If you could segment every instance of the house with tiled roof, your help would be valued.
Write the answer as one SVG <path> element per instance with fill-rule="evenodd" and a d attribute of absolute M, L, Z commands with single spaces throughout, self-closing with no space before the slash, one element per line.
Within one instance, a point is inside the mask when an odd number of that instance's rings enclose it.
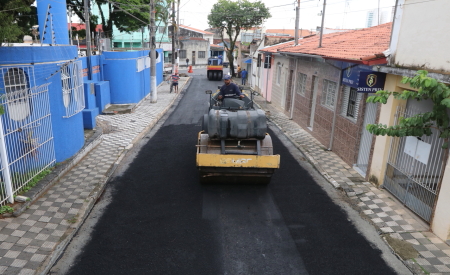
<path fill-rule="evenodd" d="M 447 141 L 435 124 L 431 128 L 431 135 L 398 137 L 376 136 L 371 149 L 373 154 L 369 168 L 369 176 L 381 186 L 387 190 L 413 212 L 429 225 L 429 229 L 445 242 L 450 243 L 450 165 L 448 149 L 443 149 L 442 145 Z M 391 40 L 388 49 L 384 53 L 387 58 L 387 65 L 373 68 L 387 75 L 384 90 L 399 92 L 406 90 L 410 93 L 418 92 L 418 89 L 402 82 L 403 76 L 415 77 L 420 69 L 428 71 L 428 76 L 450 86 L 450 53 L 448 49 L 450 35 L 447 30 L 450 23 L 450 19 L 447 15 L 450 8 L 450 0 L 437 0 L 430 2 L 424 2 L 409 0 L 398 0 L 396 4 Z M 391 126 L 397 126 L 400 118 L 407 117 L 433 112 L 435 107 L 444 107 L 442 102 L 436 104 L 429 98 L 418 101 L 412 98 L 406 100 L 390 97 L 385 104 L 379 104 L 376 123 Z M 450 108 L 446 107 L 446 112 L 450 117 Z"/>
<path fill-rule="evenodd" d="M 261 67 L 260 72 L 261 76 L 268 75 L 259 82 L 261 94 L 274 105 L 284 110 L 287 115 L 309 132 L 322 143 L 323 147 L 336 153 L 349 165 L 356 165 L 364 174 L 370 158 L 358 159 L 359 153 L 362 148 L 361 139 L 366 138 L 363 134 L 366 113 L 373 111 L 373 105 L 369 106 L 365 101 L 368 95 L 367 91 L 376 91 L 364 85 L 363 75 L 374 75 L 378 73 L 372 70 L 372 66 L 386 64 L 386 58 L 383 52 L 387 50 L 389 46 L 392 22 L 374 27 L 358 30 L 353 30 L 313 36 L 266 47 L 260 50 L 261 58 L 261 65 L 270 56 L 270 69 Z M 378 74 L 378 85 L 381 85 L 384 74 Z"/>
<path fill-rule="evenodd" d="M 184 25 L 179 25 L 179 32 L 180 50 L 179 52 L 180 64 L 185 64 L 185 60 L 189 58 L 189 64 L 194 65 L 206 65 L 207 61 L 211 54 L 210 44 L 213 44 L 213 33 L 188 26 Z"/>

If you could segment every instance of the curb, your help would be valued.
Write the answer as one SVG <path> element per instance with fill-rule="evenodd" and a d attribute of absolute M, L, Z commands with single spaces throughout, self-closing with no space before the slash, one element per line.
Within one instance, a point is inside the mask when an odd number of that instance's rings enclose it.
<path fill-rule="evenodd" d="M 71 228 L 71 232 L 65 237 L 51 254 L 48 260 L 40 265 L 45 267 L 42 271 L 36 270 L 42 275 L 46 275 L 65 250 L 70 242 L 89 216 L 97 200 L 103 193 L 110 178 L 116 170 L 122 160 L 133 146 L 138 141 L 154 127 L 161 118 L 172 106 L 175 101 L 187 85 L 190 84 L 191 78 L 186 81 L 178 95 L 174 97 L 167 107 L 161 112 L 158 115 L 143 131 L 134 138 L 131 142 L 120 154 L 117 159 L 108 171 L 102 180 L 98 183 L 96 188 L 89 194 L 90 201 L 85 208 L 80 210 L 83 213 L 79 213 L 80 218 Z M 146 99 L 146 97 L 139 102 L 136 106 Z"/>

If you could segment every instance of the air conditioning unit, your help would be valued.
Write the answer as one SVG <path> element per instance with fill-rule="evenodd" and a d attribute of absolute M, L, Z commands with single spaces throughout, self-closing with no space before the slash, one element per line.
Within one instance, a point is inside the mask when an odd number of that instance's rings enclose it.
<path fill-rule="evenodd" d="M 102 52 L 103 51 L 110 51 L 111 47 L 110 48 L 111 43 L 109 38 L 103 38 L 99 39 L 99 46 Z"/>

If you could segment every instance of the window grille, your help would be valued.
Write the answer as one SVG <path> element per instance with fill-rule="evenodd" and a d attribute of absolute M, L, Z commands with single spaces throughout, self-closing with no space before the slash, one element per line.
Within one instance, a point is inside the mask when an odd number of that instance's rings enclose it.
<path fill-rule="evenodd" d="M 341 115 L 350 119 L 356 121 L 357 117 L 358 117 L 359 107 L 361 101 L 362 95 L 361 93 L 357 93 L 357 89 L 349 87 L 350 86 L 345 86 L 343 95 Z"/>
<path fill-rule="evenodd" d="M 301 74 L 303 73 L 298 72 L 297 79 L 297 93 L 301 95 L 305 95 L 306 84 L 307 76 L 306 74 Z"/>
<path fill-rule="evenodd" d="M 83 76 L 82 73 L 82 64 L 80 60 L 75 62 L 70 62 L 62 65 L 61 74 L 62 87 L 63 97 L 63 103 L 66 110 L 66 114 L 63 118 L 68 118 L 82 111 L 85 107 L 84 102 Z"/>
<path fill-rule="evenodd" d="M 205 51 L 199 51 L 198 54 L 198 58 L 205 58 Z"/>
<path fill-rule="evenodd" d="M 180 50 L 180 58 L 186 58 L 186 50 Z"/>
<path fill-rule="evenodd" d="M 9 68 L 4 77 L 4 81 L 6 96 L 7 107 L 8 113 L 11 119 L 15 121 L 22 121 L 30 115 L 31 109 L 29 99 L 29 85 L 26 73 L 22 69 L 16 68 Z"/>
<path fill-rule="evenodd" d="M 334 109 L 335 105 L 335 101 L 336 91 L 337 86 L 336 82 L 331 81 L 324 79 L 323 84 L 323 88 L 321 100 L 321 104 L 328 107 L 332 109 Z"/>

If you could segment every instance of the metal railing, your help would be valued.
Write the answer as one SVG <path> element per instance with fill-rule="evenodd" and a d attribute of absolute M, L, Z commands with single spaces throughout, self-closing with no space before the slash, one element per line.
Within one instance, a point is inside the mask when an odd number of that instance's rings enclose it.
<path fill-rule="evenodd" d="M 34 86 L 34 71 L 33 67 L 22 66 L 24 67 L 0 67 L 0 77 L 3 83 L 5 93 L 0 98 L 0 105 L 4 112 L 0 117 L 0 205 L 13 202 L 16 194 L 21 192 L 33 179 L 43 171 L 55 164 L 55 157 L 48 91 L 49 83 L 38 86 Z"/>
<path fill-rule="evenodd" d="M 63 97 L 63 101 L 66 111 L 66 115 L 62 117 L 67 118 L 71 117 L 81 112 L 85 108 L 84 91 L 83 82 L 82 63 L 80 60 L 75 62 L 69 62 L 68 64 L 64 64 L 61 70 L 61 76 Z"/>
<path fill-rule="evenodd" d="M 445 162 L 443 159 L 446 150 L 442 149 L 443 139 L 439 138 L 439 133 L 436 129 L 432 129 L 432 135 L 419 137 L 392 137 L 385 178 L 383 186 L 393 194 L 409 208 L 425 220 L 430 221 L 440 185 L 442 180 Z M 417 110 L 398 107 L 395 117 L 395 125 L 397 125 L 401 117 L 407 118 L 419 113 Z"/>

